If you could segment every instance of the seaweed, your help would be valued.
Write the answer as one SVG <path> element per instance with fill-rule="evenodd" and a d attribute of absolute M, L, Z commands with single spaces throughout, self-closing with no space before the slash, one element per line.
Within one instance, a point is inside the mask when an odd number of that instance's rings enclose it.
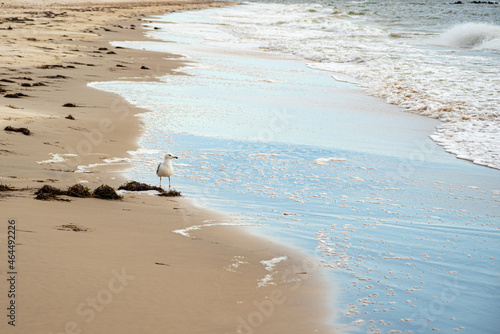
<path fill-rule="evenodd" d="M 88 228 L 83 227 L 75 224 L 67 224 L 63 225 L 56 227 L 56 229 L 65 231 L 84 232 L 88 231 Z"/>
<path fill-rule="evenodd" d="M 35 199 L 40 200 L 53 200 L 70 202 L 70 200 L 68 199 L 63 199 L 58 197 L 57 195 L 48 193 L 39 193 L 35 198 Z"/>
<path fill-rule="evenodd" d="M 5 131 L 14 132 L 20 132 L 27 136 L 31 135 L 31 131 L 29 129 L 22 127 L 24 128 L 15 128 L 11 126 L 8 126 L 4 128 Z"/>
<path fill-rule="evenodd" d="M 13 93 L 11 94 L 7 94 L 3 96 L 6 98 L 19 98 L 28 96 L 28 95 L 21 93 Z"/>
<path fill-rule="evenodd" d="M 36 196 L 35 199 L 40 200 L 50 200 L 67 201 L 71 201 L 67 199 L 62 199 L 57 196 L 61 195 L 65 195 L 67 193 L 66 192 L 60 189 L 53 186 L 48 185 L 44 185 L 44 186 L 37 190 L 35 193 Z"/>
<path fill-rule="evenodd" d="M 25 80 L 29 81 L 33 81 L 34 80 L 30 77 L 11 77 L 11 79 Z"/>
<path fill-rule="evenodd" d="M 61 195 L 65 195 L 66 193 L 66 192 L 60 189 L 50 185 L 45 185 L 43 186 L 35 192 L 35 195 L 38 195 L 44 193 L 48 194 Z"/>
<path fill-rule="evenodd" d="M 43 69 L 49 69 L 60 68 L 64 68 L 64 66 L 62 65 L 56 64 L 58 65 L 44 65 L 38 66 L 38 68 Z"/>
<path fill-rule="evenodd" d="M 77 105 L 73 103 L 66 103 L 61 106 L 65 107 L 77 107 Z"/>
<path fill-rule="evenodd" d="M 181 196 L 181 193 L 175 190 L 172 190 L 166 191 L 162 188 L 157 186 L 153 186 L 143 183 L 135 181 L 129 181 L 118 188 L 119 190 L 136 191 L 143 191 L 154 190 L 159 192 L 160 194 L 158 196 L 168 197 L 172 197 Z"/>
<path fill-rule="evenodd" d="M 73 197 L 86 198 L 92 197 L 92 195 L 91 190 L 87 187 L 86 187 L 81 184 L 76 184 L 70 187 L 69 187 L 67 191 L 66 190 L 66 195 Z"/>
<path fill-rule="evenodd" d="M 118 200 L 122 199 L 122 196 L 119 196 L 113 188 L 107 185 L 102 185 L 95 189 L 93 193 L 93 197 L 103 199 L 114 200 Z"/>
<path fill-rule="evenodd" d="M 163 190 L 158 196 L 165 197 L 177 197 L 181 196 L 181 192 L 178 191 L 174 189 L 172 189 L 168 191 Z"/>
<path fill-rule="evenodd" d="M 9 191 L 15 191 L 16 189 L 7 185 L 1 184 L 0 185 L 0 192 Z"/>
<path fill-rule="evenodd" d="M 58 75 L 55 75 L 45 76 L 41 78 L 57 79 L 65 79 L 69 78 L 68 76 L 57 74 Z"/>
<path fill-rule="evenodd" d="M 117 194 L 113 188 L 107 185 L 102 185 L 97 188 L 92 192 L 89 188 L 80 184 L 76 184 L 71 186 L 65 191 L 55 187 L 49 185 L 45 185 L 41 188 L 36 191 L 35 194 L 36 195 L 35 199 L 44 200 L 50 200 L 71 201 L 67 199 L 62 199 L 57 196 L 64 195 L 73 197 L 84 198 L 90 198 L 95 197 L 95 198 L 115 200 L 122 199 L 122 197 Z"/>
<path fill-rule="evenodd" d="M 75 120 L 75 118 L 70 114 L 64 118 L 67 118 L 65 119 Z"/>
<path fill-rule="evenodd" d="M 142 191 L 155 190 L 160 192 L 164 192 L 165 191 L 161 188 L 156 186 L 152 186 L 147 184 L 135 181 L 129 181 L 118 188 L 119 190 L 136 191 Z"/>
<path fill-rule="evenodd" d="M 68 199 L 61 199 L 59 196 L 63 195 L 81 198 L 95 198 L 111 200 L 121 200 L 123 197 L 117 194 L 115 190 L 111 186 L 103 184 L 97 188 L 92 192 L 91 189 L 81 184 L 77 184 L 70 186 L 67 190 L 63 190 L 50 185 L 44 185 L 33 193 L 36 195 L 35 199 L 42 200 L 48 200 L 71 201 Z M 180 192 L 174 189 L 167 191 L 160 187 L 153 186 L 135 181 L 129 181 L 118 188 L 119 190 L 138 191 L 154 190 L 161 193 L 157 196 L 170 197 L 182 196 Z M 0 184 L 0 191 L 10 191 L 17 190 L 12 187 Z"/>

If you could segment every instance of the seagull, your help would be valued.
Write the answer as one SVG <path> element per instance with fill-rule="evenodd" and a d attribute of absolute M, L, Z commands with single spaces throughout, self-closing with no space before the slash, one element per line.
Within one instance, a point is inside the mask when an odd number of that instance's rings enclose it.
<path fill-rule="evenodd" d="M 170 188 L 170 176 L 173 175 L 173 167 L 171 161 L 173 158 L 178 159 L 178 157 L 177 156 L 173 156 L 170 152 L 165 155 L 164 161 L 165 162 L 158 164 L 157 168 L 156 173 L 160 178 L 160 188 L 161 186 L 161 178 L 164 177 L 168 177 L 169 179 L 169 190 Z"/>

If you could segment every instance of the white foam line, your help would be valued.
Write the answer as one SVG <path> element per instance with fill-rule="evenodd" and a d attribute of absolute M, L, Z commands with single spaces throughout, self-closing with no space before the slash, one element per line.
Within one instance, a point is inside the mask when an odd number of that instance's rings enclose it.
<path fill-rule="evenodd" d="M 63 157 L 69 157 L 78 156 L 75 154 L 71 154 L 53 153 L 49 153 L 49 155 L 52 155 L 52 159 L 45 160 L 41 161 L 37 161 L 38 164 L 45 164 L 54 163 L 58 163 L 66 161 L 67 160 Z"/>
<path fill-rule="evenodd" d="M 257 285 L 258 287 L 262 287 L 272 285 L 276 285 L 273 281 L 273 279 L 272 274 L 267 274 L 265 277 L 259 280 Z"/>
<path fill-rule="evenodd" d="M 264 265 L 266 270 L 269 271 L 273 271 L 277 264 L 281 262 L 281 261 L 285 261 L 289 258 L 286 256 L 280 256 L 282 257 L 277 257 L 270 260 L 263 260 L 259 262 Z"/>
<path fill-rule="evenodd" d="M 160 151 L 155 149 L 152 149 L 140 148 L 134 151 L 127 151 L 128 154 L 133 156 L 140 155 L 155 155 L 160 153 Z"/>
<path fill-rule="evenodd" d="M 133 194 L 144 195 L 157 196 L 159 193 L 159 191 L 154 190 L 136 191 L 118 190 L 115 192 L 120 195 L 127 194 Z"/>
<path fill-rule="evenodd" d="M 78 166 L 76 171 L 74 172 L 77 173 L 89 173 L 91 172 L 87 169 L 94 168 L 100 166 L 104 166 L 113 164 L 118 163 L 128 162 L 131 161 L 127 158 L 120 158 L 114 157 L 116 158 L 107 159 L 103 159 L 104 163 L 98 163 L 86 165 L 82 165 Z"/>
<path fill-rule="evenodd" d="M 233 222 L 229 222 L 225 223 L 224 222 L 220 222 L 218 223 L 210 223 L 198 225 L 194 225 L 183 229 L 180 229 L 172 231 L 174 233 L 179 234 L 186 237 L 191 238 L 190 231 L 198 230 L 202 228 L 202 227 L 221 226 L 260 226 L 263 224 L 245 224 Z"/>
<path fill-rule="evenodd" d="M 264 265 L 266 270 L 270 272 L 273 272 L 278 263 L 283 262 L 281 261 L 285 261 L 289 258 L 286 256 L 279 256 L 281 257 L 276 257 L 269 260 L 263 260 L 259 262 Z M 262 279 L 258 280 L 258 284 L 257 285 L 258 287 L 262 287 L 272 285 L 276 285 L 273 281 L 273 273 L 269 273 L 271 274 L 266 274 Z"/>
<path fill-rule="evenodd" d="M 345 158 L 338 158 L 332 157 L 330 158 L 319 158 L 313 161 L 313 164 L 323 165 L 327 163 L 328 162 L 344 162 L 348 160 Z"/>

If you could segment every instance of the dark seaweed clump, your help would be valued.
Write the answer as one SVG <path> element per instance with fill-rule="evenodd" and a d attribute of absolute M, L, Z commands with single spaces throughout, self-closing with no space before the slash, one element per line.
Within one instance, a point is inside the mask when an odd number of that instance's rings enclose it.
<path fill-rule="evenodd" d="M 41 188 L 36 191 L 35 194 L 36 195 L 35 199 L 42 200 L 49 200 L 70 201 L 70 200 L 58 197 L 62 195 L 81 198 L 91 198 L 93 197 L 101 199 L 105 199 L 116 200 L 123 198 L 117 194 L 113 188 L 107 185 L 102 185 L 94 190 L 93 192 L 89 188 L 84 186 L 80 184 L 76 184 L 71 186 L 65 191 L 55 187 L 49 185 L 45 185 Z"/>
<path fill-rule="evenodd" d="M 42 200 L 55 200 L 64 201 L 68 201 L 70 200 L 60 198 L 59 195 L 66 195 L 66 192 L 60 189 L 53 186 L 48 185 L 44 185 L 44 186 L 37 190 L 35 193 L 36 196 L 35 199 Z"/>
<path fill-rule="evenodd" d="M 38 68 L 43 69 L 49 69 L 60 68 L 64 68 L 64 66 L 62 65 L 56 64 L 58 65 L 44 65 L 38 66 Z"/>
<path fill-rule="evenodd" d="M 167 197 L 176 197 L 181 196 L 181 192 L 178 191 L 174 189 L 170 189 L 172 190 L 166 191 L 165 190 L 158 195 L 158 196 Z"/>
<path fill-rule="evenodd" d="M 122 196 L 119 196 L 113 188 L 107 185 L 102 185 L 100 186 L 94 190 L 93 195 L 94 197 L 102 199 L 117 200 L 122 199 Z"/>
<path fill-rule="evenodd" d="M 17 98 L 25 97 L 29 96 L 23 93 L 13 93 L 11 94 L 7 94 L 3 96 L 6 98 Z"/>
<path fill-rule="evenodd" d="M 50 193 L 39 193 L 35 198 L 35 199 L 40 200 L 55 200 L 66 201 L 70 201 L 68 200 L 62 199 L 57 196 L 57 195 Z"/>
<path fill-rule="evenodd" d="M 157 186 L 153 186 L 143 183 L 135 181 L 129 181 L 118 188 L 119 190 L 136 191 L 143 191 L 154 190 L 159 192 L 160 194 L 158 196 L 168 197 L 172 197 L 181 196 L 181 193 L 175 190 L 171 190 L 167 191 L 162 188 Z"/>
<path fill-rule="evenodd" d="M 155 190 L 161 192 L 165 191 L 161 188 L 156 186 L 152 186 L 147 184 L 135 181 L 129 181 L 118 188 L 119 190 L 136 191 L 142 191 Z"/>
<path fill-rule="evenodd" d="M 15 191 L 16 189 L 7 185 L 1 184 L 0 185 L 0 192 L 7 191 Z"/>
<path fill-rule="evenodd" d="M 88 228 L 82 227 L 75 224 L 67 224 L 63 225 L 56 227 L 56 229 L 65 231 L 84 232 L 88 231 Z"/>
<path fill-rule="evenodd" d="M 27 136 L 31 135 L 31 131 L 28 129 L 23 127 L 21 128 L 15 128 L 11 126 L 8 126 L 4 128 L 5 131 L 14 132 L 20 132 Z"/>
<path fill-rule="evenodd" d="M 66 195 L 73 197 L 86 198 L 92 197 L 92 193 L 90 189 L 86 187 L 81 184 L 76 184 L 70 187 L 69 187 L 67 191 L 66 190 Z"/>
<path fill-rule="evenodd" d="M 37 195 L 41 193 L 45 193 L 57 195 L 65 195 L 66 193 L 66 192 L 60 189 L 53 186 L 47 185 L 45 185 L 39 189 L 35 192 L 35 195 Z"/>

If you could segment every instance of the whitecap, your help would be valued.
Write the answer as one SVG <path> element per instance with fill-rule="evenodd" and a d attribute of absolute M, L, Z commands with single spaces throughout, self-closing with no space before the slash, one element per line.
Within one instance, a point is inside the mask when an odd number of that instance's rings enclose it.
<path fill-rule="evenodd" d="M 440 45 L 457 48 L 484 49 L 482 48 L 500 50 L 500 26 L 486 23 L 477 23 L 469 22 L 456 25 L 438 36 L 431 39 L 431 42 Z"/>

